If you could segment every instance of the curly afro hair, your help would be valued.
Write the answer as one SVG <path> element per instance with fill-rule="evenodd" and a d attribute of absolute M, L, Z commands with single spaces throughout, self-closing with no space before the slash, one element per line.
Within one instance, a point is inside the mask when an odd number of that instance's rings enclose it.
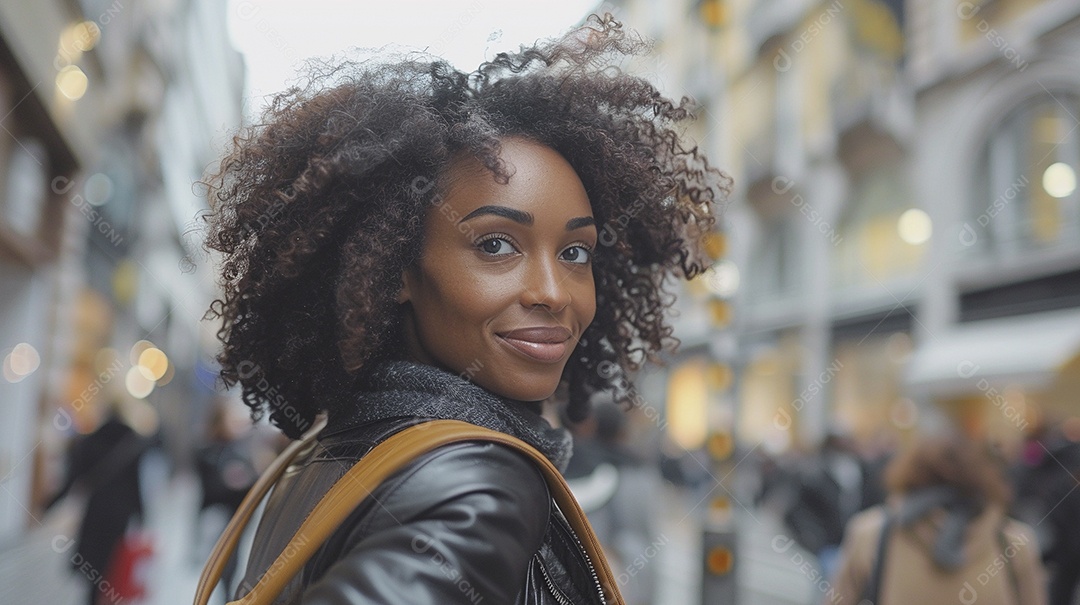
<path fill-rule="evenodd" d="M 439 202 L 439 176 L 455 153 L 475 155 L 502 183 L 510 178 L 499 154 L 501 138 L 527 137 L 555 149 L 572 165 L 585 186 L 600 233 L 593 264 L 598 311 L 565 367 L 559 391 L 568 399 L 567 415 L 575 421 L 587 416 L 590 394 L 611 390 L 624 402 L 635 398 L 626 376 L 677 343 L 665 316 L 675 297 L 664 288 L 669 274 L 692 278 L 710 266 L 700 240 L 715 228 L 715 206 L 730 191 L 730 180 L 693 148 L 683 144 L 675 127 L 691 117 L 688 98 L 675 104 L 647 82 L 612 66 L 648 47 L 609 16 L 597 17 L 561 38 L 499 55 L 468 75 L 437 59 L 351 62 L 312 68 L 310 82 L 277 95 L 259 123 L 234 136 L 231 150 L 207 183 L 210 201 L 206 247 L 221 253 L 221 297 L 213 302 L 206 317 L 221 320 L 220 377 L 228 388 L 239 383 L 255 418 L 269 411 L 272 421 L 290 437 L 297 437 L 321 410 L 346 404 L 374 362 L 402 355 L 402 314 L 395 300 L 404 270 L 418 261 L 424 216 Z"/>

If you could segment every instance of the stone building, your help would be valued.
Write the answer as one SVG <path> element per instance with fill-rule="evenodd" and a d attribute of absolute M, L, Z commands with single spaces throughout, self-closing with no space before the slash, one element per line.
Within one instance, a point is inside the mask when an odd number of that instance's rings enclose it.
<path fill-rule="evenodd" d="M 628 2 L 608 4 L 627 24 L 657 41 L 657 73 L 672 94 L 691 94 L 701 105 L 702 122 L 693 133 L 713 159 L 733 175 L 737 186 L 725 214 L 727 254 L 721 266 L 725 285 L 736 276 L 731 330 L 686 331 L 732 357 L 739 438 L 777 452 L 794 447 L 813 447 L 830 431 L 851 434 L 870 447 L 910 436 L 915 427 L 955 423 L 1008 445 L 1017 443 L 1026 429 L 1049 419 L 1080 434 L 1080 410 L 1072 393 L 1080 375 L 1080 196 L 1075 185 L 1080 165 L 1080 5 L 1056 0 L 999 0 L 934 2 L 927 0 L 704 0 L 678 3 Z M 733 331 L 738 346 L 726 342 Z"/>

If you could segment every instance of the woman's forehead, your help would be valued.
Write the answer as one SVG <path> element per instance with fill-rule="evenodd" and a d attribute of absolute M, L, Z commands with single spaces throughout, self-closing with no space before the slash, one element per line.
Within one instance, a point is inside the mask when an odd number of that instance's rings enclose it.
<path fill-rule="evenodd" d="M 440 182 L 440 192 L 445 200 L 465 212 L 493 202 L 512 207 L 520 205 L 527 206 L 543 202 L 538 210 L 564 210 L 580 215 L 591 215 L 591 208 L 583 185 L 575 170 L 563 156 L 550 147 L 527 138 L 513 137 L 502 140 L 499 156 L 509 180 L 504 182 L 477 157 L 467 151 L 456 154 L 451 160 Z"/>

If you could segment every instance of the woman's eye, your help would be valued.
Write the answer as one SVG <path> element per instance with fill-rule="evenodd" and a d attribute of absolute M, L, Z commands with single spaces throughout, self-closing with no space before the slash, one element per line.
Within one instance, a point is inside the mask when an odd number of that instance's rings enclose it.
<path fill-rule="evenodd" d="M 573 263 L 580 264 L 587 264 L 591 259 L 591 252 L 588 248 L 579 245 L 575 245 L 564 250 L 561 256 L 563 260 Z"/>
<path fill-rule="evenodd" d="M 511 254 L 516 251 L 511 243 L 506 238 L 496 237 L 481 241 L 478 245 L 479 249 L 485 253 L 494 256 L 499 256 Z"/>

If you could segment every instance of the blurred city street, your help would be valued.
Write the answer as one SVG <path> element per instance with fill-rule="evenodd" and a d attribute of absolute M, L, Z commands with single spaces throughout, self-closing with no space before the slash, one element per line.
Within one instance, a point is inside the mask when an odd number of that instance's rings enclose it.
<path fill-rule="evenodd" d="M 197 584 L 203 558 L 194 549 L 198 548 L 196 522 L 200 494 L 197 479 L 190 475 L 180 475 L 162 485 L 147 509 L 146 529 L 153 537 L 155 553 L 145 571 L 144 583 L 152 588 L 144 602 L 148 605 L 190 603 Z M 20 543 L 0 550 L 0 603 L 52 604 L 85 602 L 86 588 L 71 565 L 72 549 L 61 551 L 57 547 L 66 543 L 66 538 L 75 535 L 79 512 L 77 507 L 66 506 L 50 513 L 41 525 L 25 535 Z"/>
<path fill-rule="evenodd" d="M 656 114 L 690 112 L 679 155 L 721 170 L 718 204 L 699 203 L 716 228 L 683 245 L 701 247 L 702 271 L 692 280 L 670 280 L 671 313 L 652 327 L 680 344 L 627 375 L 637 389 L 621 409 L 612 383 L 586 401 L 546 399 L 545 417 L 573 432 L 575 455 L 566 474 L 594 526 L 630 605 L 856 605 L 863 588 L 923 595 L 918 605 L 1003 599 L 1022 605 L 1080 604 L 1080 81 L 1080 3 L 1075 0 L 681 0 L 419 1 L 408 9 L 392 3 L 266 0 L 3 0 L 0 4 L 0 586 L 0 605 L 86 604 L 93 589 L 101 605 L 191 604 L 203 562 L 230 512 L 289 439 L 265 419 L 252 423 L 249 406 L 266 405 L 286 416 L 320 398 L 323 377 L 356 371 L 333 346 L 314 377 L 270 383 L 274 374 L 239 352 L 231 387 L 221 379 L 226 316 L 208 311 L 246 268 L 221 267 L 222 247 L 209 246 L 207 218 L 227 194 L 209 184 L 234 142 L 316 98 L 304 86 L 329 64 L 412 52 L 428 71 L 479 87 L 484 61 L 590 23 L 589 14 L 606 14 L 648 44 L 608 68 L 647 80 Z M 274 182 L 268 210 L 235 223 L 235 248 L 322 220 L 355 220 L 284 240 L 289 253 L 319 259 L 326 241 L 354 243 L 371 204 L 352 180 L 322 185 L 358 198 L 326 213 L 283 208 L 332 155 L 348 175 L 384 172 L 345 148 L 336 116 L 294 129 L 330 151 L 296 159 L 284 143 L 262 157 L 292 161 L 286 178 L 251 177 Z M 340 285 L 383 291 L 347 274 L 336 254 L 332 271 L 287 270 L 325 286 L 328 335 L 356 318 Z M 910 557 L 901 570 L 934 569 L 927 577 L 874 577 L 870 561 L 896 543 Z M 262 347 L 293 327 L 273 320 L 259 351 L 313 365 L 312 342 Z M 604 241 L 605 227 L 648 232 L 635 207 L 624 215 L 593 218 L 599 241 L 587 254 L 622 250 Z M 667 186 L 648 200 L 663 224 L 673 204 L 707 194 Z M 266 291 L 267 307 L 320 300 L 298 286 Z M 579 423 L 559 415 L 577 402 L 593 414 Z M 906 533 L 889 534 L 892 513 L 903 508 Z M 289 399 L 279 387 L 301 383 L 312 390 Z M 379 161 L 403 162 L 380 138 Z M 74 546 L 85 514 L 86 552 Z M 940 530 L 941 516 L 970 533 Z"/>
<path fill-rule="evenodd" d="M 155 552 L 146 572 L 146 584 L 151 588 L 144 605 L 188 605 L 195 591 L 204 556 L 197 549 L 209 549 L 207 544 L 197 545 L 196 515 L 200 493 L 196 476 L 180 475 L 162 484 L 148 508 L 147 528 L 153 537 Z M 70 552 L 57 552 L 57 536 L 72 536 L 77 525 L 77 509 L 69 506 L 54 511 L 45 518 L 42 525 L 27 533 L 19 543 L 0 549 L 0 604 L 50 605 L 84 602 L 84 585 L 69 564 Z M 811 582 L 792 560 L 791 553 L 779 553 L 770 546 L 775 537 L 784 531 L 772 511 L 757 509 L 752 516 L 746 512 L 738 515 L 737 525 L 743 529 L 738 547 L 742 562 L 737 572 L 741 602 L 759 605 L 815 605 L 815 593 Z M 700 593 L 701 556 L 698 529 L 681 514 L 665 515 L 659 526 L 668 543 L 652 562 L 657 568 L 656 605 L 678 605 L 696 602 Z M 669 488 L 664 491 L 665 510 L 684 511 L 690 504 L 687 496 Z"/>

